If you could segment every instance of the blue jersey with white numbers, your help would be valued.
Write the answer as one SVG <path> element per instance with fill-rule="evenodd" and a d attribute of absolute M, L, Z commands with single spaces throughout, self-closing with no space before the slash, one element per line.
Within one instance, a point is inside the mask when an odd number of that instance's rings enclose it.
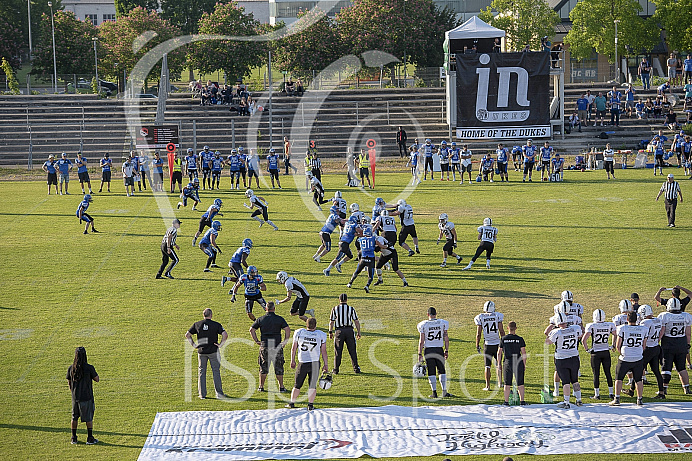
<path fill-rule="evenodd" d="M 153 161 L 153 164 L 156 169 L 156 172 L 159 173 L 163 173 L 163 159 L 160 158 L 156 159 L 156 157 Z"/>
<path fill-rule="evenodd" d="M 553 150 L 552 146 L 548 147 L 541 147 L 540 152 L 541 157 L 542 161 L 550 161 L 550 160 L 552 156 Z"/>
<path fill-rule="evenodd" d="M 234 172 L 240 170 L 240 160 L 239 156 L 237 154 L 233 155 L 229 155 L 228 157 L 228 161 L 230 166 L 230 171 Z"/>
<path fill-rule="evenodd" d="M 217 213 L 218 214 L 220 210 L 216 205 L 212 204 L 208 209 L 202 216 L 204 218 L 208 218 L 209 221 L 213 220 Z"/>
<path fill-rule="evenodd" d="M 493 167 L 494 159 L 490 157 L 485 157 L 481 160 L 482 168 L 485 170 L 491 170 Z"/>
<path fill-rule="evenodd" d="M 556 157 L 552 159 L 553 171 L 558 170 L 563 167 L 564 163 L 564 158 Z"/>
<path fill-rule="evenodd" d="M 111 171 L 112 164 L 112 160 L 109 158 L 103 158 L 102 160 L 101 158 L 100 165 L 101 167 L 103 172 L 110 171 Z"/>
<path fill-rule="evenodd" d="M 278 170 L 278 156 L 276 155 L 268 155 L 267 157 L 268 165 L 268 169 L 271 170 Z"/>
<path fill-rule="evenodd" d="M 664 154 L 664 152 L 663 143 L 660 143 L 656 145 L 655 154 L 655 156 L 663 156 Z"/>
<path fill-rule="evenodd" d="M 685 141 L 684 142 L 684 137 L 679 134 L 676 134 L 673 143 L 675 148 L 677 148 L 682 147 Z"/>
<path fill-rule="evenodd" d="M 187 169 L 190 170 L 196 170 L 197 168 L 197 161 L 198 159 L 196 155 L 192 154 L 185 157 L 185 161 L 187 162 Z"/>
<path fill-rule="evenodd" d="M 218 231 L 212 228 L 208 229 L 200 241 L 200 246 L 204 244 L 208 246 L 211 245 L 211 235 L 218 236 Z"/>
<path fill-rule="evenodd" d="M 338 216 L 334 214 L 330 214 L 321 230 L 321 232 L 331 234 L 339 224 L 340 220 Z"/>
<path fill-rule="evenodd" d="M 373 222 L 378 216 L 380 216 L 381 211 L 385 210 L 385 207 L 379 206 L 380 205 L 375 205 L 372 209 L 372 218 Z"/>
<path fill-rule="evenodd" d="M 359 225 L 353 222 L 349 221 L 345 225 L 343 231 L 341 235 L 340 240 L 349 244 L 352 243 L 355 237 L 356 233 L 355 233 L 358 226 Z"/>
<path fill-rule="evenodd" d="M 243 255 L 244 254 L 245 254 L 247 259 L 247 256 L 251 255 L 250 254 L 251 249 L 249 247 L 241 246 L 234 253 L 231 258 L 231 263 L 238 263 L 238 264 L 242 263 Z"/>
<path fill-rule="evenodd" d="M 410 154 L 410 163 L 412 167 L 416 167 L 418 162 L 419 157 L 419 153 L 416 151 L 415 151 Z"/>
<path fill-rule="evenodd" d="M 450 159 L 452 163 L 459 163 L 460 161 L 460 153 L 459 155 L 460 149 L 456 148 L 452 148 L 454 149 L 450 149 L 451 155 L 450 154 Z"/>
<path fill-rule="evenodd" d="M 78 216 L 80 215 L 80 211 L 81 209 L 82 213 L 86 213 L 87 210 L 90 204 L 90 202 L 83 200 L 79 205 L 77 210 L 76 211 L 76 216 Z"/>
<path fill-rule="evenodd" d="M 534 144 L 530 146 L 526 145 L 522 147 L 522 151 L 525 157 L 524 161 L 527 162 L 533 162 L 535 159 L 536 152 L 537 148 Z"/>
<path fill-rule="evenodd" d="M 431 143 L 432 144 L 425 144 L 422 146 L 423 152 L 426 158 L 432 158 L 433 150 L 435 149 L 435 145 Z"/>
<path fill-rule="evenodd" d="M 512 149 L 512 154 L 521 154 L 522 152 L 522 147 L 520 146 L 514 146 Z"/>
<path fill-rule="evenodd" d="M 221 157 L 214 157 L 211 161 L 211 163 L 212 171 L 219 172 L 222 170 L 223 160 Z"/>
<path fill-rule="evenodd" d="M 507 163 L 508 159 L 508 150 L 505 148 L 498 148 L 500 149 L 496 149 L 497 161 L 500 165 L 501 164 Z"/>
<path fill-rule="evenodd" d="M 87 159 L 83 157 L 82 156 L 81 163 L 78 167 L 77 173 L 83 173 L 87 172 Z M 75 163 L 77 163 L 80 161 L 78 160 L 77 159 Z"/>
<path fill-rule="evenodd" d="M 72 166 L 72 162 L 68 159 L 64 158 L 66 159 L 60 159 L 56 162 L 58 166 L 58 168 L 61 174 L 68 174 L 70 166 Z"/>
<path fill-rule="evenodd" d="M 240 283 L 241 281 L 245 288 L 244 294 L 247 296 L 253 296 L 259 294 L 261 290 L 260 286 L 263 282 L 263 277 L 259 274 L 254 277 L 250 279 L 248 274 L 243 274 L 240 278 Z"/>
<path fill-rule="evenodd" d="M 247 155 L 243 153 L 239 153 L 238 156 L 239 156 L 240 166 L 241 169 L 245 168 L 245 167 L 247 160 Z"/>
<path fill-rule="evenodd" d="M 360 237 L 359 242 L 362 256 L 365 257 L 374 258 L 375 256 L 374 251 L 375 253 L 375 236 L 369 237 Z"/>
<path fill-rule="evenodd" d="M 196 198 L 198 194 L 199 188 L 194 186 L 194 184 L 190 182 L 183 189 L 183 195 L 188 197 L 195 198 Z"/>

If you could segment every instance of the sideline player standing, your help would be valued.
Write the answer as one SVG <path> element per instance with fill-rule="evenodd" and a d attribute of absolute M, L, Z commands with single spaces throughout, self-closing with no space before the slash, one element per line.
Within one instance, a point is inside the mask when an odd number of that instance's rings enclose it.
<path fill-rule="evenodd" d="M 57 163 L 53 154 L 50 154 L 48 160 L 42 165 L 42 169 L 47 173 L 48 195 L 50 195 L 50 186 L 55 184 L 56 195 L 58 195 L 58 188 L 57 171 L 56 167 Z"/>
<path fill-rule="evenodd" d="M 553 152 L 553 147 L 549 146 L 549 142 L 545 140 L 544 146 L 540 148 L 541 172 L 541 181 L 546 181 L 549 179 L 550 171 L 550 165 Z"/>
<path fill-rule="evenodd" d="M 80 221 L 80 225 L 83 220 L 86 224 L 85 229 L 83 233 L 88 234 L 89 225 L 91 225 L 92 231 L 94 233 L 99 233 L 94 227 L 94 219 L 88 214 L 86 212 L 90 204 L 93 200 L 90 194 L 86 194 L 83 199 L 80 203 L 76 212 L 76 214 Z"/>
<path fill-rule="evenodd" d="M 593 374 L 594 392 L 592 399 L 600 400 L 600 370 L 602 366 L 606 379 L 610 398 L 614 399 L 614 394 L 613 381 L 611 371 L 611 360 L 609 339 L 611 335 L 616 336 L 616 327 L 614 323 L 606 321 L 605 312 L 601 309 L 597 309 L 593 311 L 592 318 L 593 322 L 586 325 L 584 336 L 582 338 L 582 343 L 586 352 L 590 353 L 590 361 Z M 592 338 L 591 348 L 588 346 L 588 338 Z"/>
<path fill-rule="evenodd" d="M 486 301 L 483 306 L 483 312 L 479 314 L 474 318 L 474 322 L 477 326 L 476 339 L 476 349 L 479 354 L 481 352 L 480 343 L 481 333 L 484 338 L 484 347 L 483 352 L 485 359 L 485 369 L 484 373 L 485 385 L 484 391 L 488 391 L 491 389 L 490 382 L 492 361 L 498 357 L 498 348 L 500 344 L 500 339 L 505 336 L 503 321 L 504 317 L 502 313 L 496 312 L 494 302 L 490 301 Z M 501 387 L 502 378 L 499 360 L 496 363 L 496 372 L 498 387 Z"/>
<path fill-rule="evenodd" d="M 61 155 L 61 159 L 56 162 L 59 174 L 60 191 L 60 195 L 62 195 L 63 182 L 65 186 L 65 194 L 69 195 L 68 191 L 69 179 L 69 172 L 73 167 L 72 163 L 67 157 L 67 155 L 64 151 Z"/>
<path fill-rule="evenodd" d="M 660 343 L 660 331 L 662 327 L 661 319 L 657 317 L 653 317 L 653 311 L 650 305 L 641 305 L 638 310 L 640 321 L 640 325 L 647 327 L 649 330 L 649 334 L 646 340 L 646 348 L 643 355 L 643 369 L 649 366 L 657 381 L 658 388 L 658 392 L 652 399 L 665 399 L 663 383 L 663 378 L 660 369 L 661 350 Z M 634 396 L 634 382 L 631 389 L 627 392 L 629 396 Z"/>
<path fill-rule="evenodd" d="M 580 365 L 579 357 L 578 344 L 582 334 L 582 328 L 578 325 L 569 325 L 567 315 L 562 312 L 557 312 L 555 321 L 558 327 L 549 331 L 548 336 L 545 341 L 546 345 L 555 344 L 555 364 L 556 370 L 563 384 L 563 393 L 564 401 L 557 404 L 558 408 L 570 409 L 570 386 L 573 384 L 577 407 L 582 405 L 582 395 L 578 377 Z"/>
<path fill-rule="evenodd" d="M 440 148 L 438 150 L 438 154 L 440 162 L 441 171 L 440 178 L 443 182 L 445 179 L 445 172 L 447 177 L 446 180 L 449 181 L 449 168 L 450 154 L 450 150 L 447 146 L 447 142 L 442 139 Z"/>
<path fill-rule="evenodd" d="M 508 149 L 503 147 L 503 143 L 499 143 L 496 150 L 497 162 L 497 169 L 500 176 L 502 182 L 506 181 L 509 182 L 508 177 L 507 169 L 508 165 Z"/>
<path fill-rule="evenodd" d="M 398 243 L 401 247 L 408 251 L 410 257 L 416 253 L 420 254 L 417 235 L 413 215 L 413 211 L 411 205 L 406 203 L 405 199 L 400 199 L 397 203 L 397 208 L 390 212 L 390 216 L 395 216 L 399 215 L 402 227 L 399 233 Z M 415 253 L 408 245 L 406 241 L 409 235 L 412 237 L 415 249 Z"/>
<path fill-rule="evenodd" d="M 643 388 L 642 376 L 643 374 L 643 354 L 646 347 L 646 343 L 649 333 L 649 328 L 641 325 L 637 325 L 637 313 L 633 311 L 628 313 L 628 324 L 617 327 L 617 338 L 615 347 L 620 353 L 616 368 L 615 397 L 610 403 L 611 407 L 620 405 L 620 396 L 623 386 L 623 380 L 628 372 L 632 372 L 634 384 L 636 382 L 637 398 L 637 405 L 642 406 Z"/>
<path fill-rule="evenodd" d="M 256 220 L 260 223 L 259 226 L 261 228 L 265 222 L 271 225 L 277 232 L 279 229 L 272 221 L 268 219 L 268 205 L 266 201 L 263 197 L 255 195 L 252 189 L 247 189 L 244 196 L 250 200 L 250 205 L 243 203 L 246 208 L 250 210 L 257 208 L 251 215 L 251 218 Z M 259 217 L 261 214 L 262 218 Z"/>
<path fill-rule="evenodd" d="M 92 380 L 99 383 L 99 377 L 94 367 L 87 362 L 87 355 L 84 347 L 77 347 L 75 351 L 75 357 L 72 365 L 68 368 L 66 376 L 72 397 L 71 444 L 78 444 L 77 434 L 78 420 L 81 417 L 82 422 L 86 423 L 88 434 L 86 445 L 95 445 L 98 441 L 93 435 L 93 416 L 95 407 L 93 393 Z"/>
<path fill-rule="evenodd" d="M 468 145 L 464 144 L 460 153 L 461 163 L 462 167 L 461 172 L 461 179 L 460 184 L 464 183 L 463 176 L 464 172 L 467 172 L 469 177 L 469 183 L 472 184 L 472 151 L 468 149 Z"/>
<path fill-rule="evenodd" d="M 490 267 L 491 256 L 494 249 L 494 245 L 496 241 L 498 231 L 496 227 L 493 227 L 491 218 L 484 218 L 483 225 L 477 228 L 478 234 L 478 240 L 481 240 L 481 243 L 478 247 L 475 254 L 472 258 L 467 266 L 461 270 L 469 270 L 481 254 L 485 251 L 486 253 L 486 268 L 489 269 Z"/>
<path fill-rule="evenodd" d="M 581 317 L 578 313 L 581 306 L 578 304 L 570 304 L 570 302 L 566 301 L 566 298 L 571 298 L 571 292 L 567 291 L 562 293 L 562 301 L 553 307 L 555 316 L 550 317 L 548 326 L 543 333 L 548 337 L 552 330 L 558 327 L 560 320 L 564 320 L 568 326 L 577 325 L 580 329 L 580 339 L 583 333 L 583 323 Z M 554 373 L 554 397 L 559 397 L 559 393 L 561 378 L 557 370 Z"/>
<path fill-rule="evenodd" d="M 406 166 L 410 166 L 411 170 L 412 178 L 412 184 L 415 185 L 420 183 L 418 172 L 418 164 L 420 159 L 420 155 L 418 149 L 415 145 L 411 147 L 411 152 L 409 155 L 409 159 Z"/>
<path fill-rule="evenodd" d="M 437 241 L 438 246 L 443 235 L 446 239 L 446 243 L 443 247 L 443 261 L 439 267 L 446 267 L 446 261 L 449 254 L 457 259 L 457 264 L 461 263 L 462 257 L 456 254 L 453 250 L 457 245 L 457 235 L 454 223 L 448 221 L 448 216 L 445 212 L 439 215 L 439 222 L 438 226 L 439 230 L 439 235 Z"/>
<path fill-rule="evenodd" d="M 437 374 L 439 371 L 439 379 L 442 390 L 442 397 L 455 397 L 447 391 L 447 385 L 445 361 L 448 357 L 449 347 L 449 338 L 448 333 L 449 325 L 448 321 L 436 318 L 436 308 L 430 307 L 427 312 L 428 316 L 428 320 L 421 321 L 416 327 L 419 333 L 418 356 L 419 361 L 425 360 L 428 374 L 428 378 L 432 392 L 431 398 L 438 398 L 437 389 Z"/>
<path fill-rule="evenodd" d="M 84 183 L 86 182 L 88 186 L 89 194 L 93 194 L 92 190 L 87 166 L 87 159 L 83 157 L 81 153 L 78 153 L 75 162 L 78 168 L 77 173 L 78 173 L 78 177 L 82 191 L 82 194 L 86 194 L 85 193 Z"/>
<path fill-rule="evenodd" d="M 528 139 L 526 145 L 522 147 L 523 160 L 524 164 L 523 182 L 526 182 L 526 177 L 528 173 L 529 182 L 532 182 L 532 174 L 534 167 L 537 148 L 536 146 L 532 144 L 532 139 Z"/>
<path fill-rule="evenodd" d="M 210 189 L 212 188 L 211 181 L 211 163 L 214 156 L 213 152 L 207 149 L 200 152 L 199 156 L 202 166 L 203 175 L 202 184 L 204 190 L 206 190 L 208 184 Z"/>
<path fill-rule="evenodd" d="M 266 308 L 266 303 L 261 292 L 266 290 L 266 286 L 263 281 L 263 277 L 258 272 L 257 268 L 254 266 L 249 266 L 247 274 L 242 274 L 231 290 L 231 302 L 234 303 L 236 299 L 236 294 L 238 289 L 241 284 L 244 285 L 245 309 L 248 316 L 251 320 L 255 321 L 256 319 L 252 312 L 255 300 L 263 309 Z"/>
<path fill-rule="evenodd" d="M 198 175 L 198 164 L 199 156 L 195 154 L 192 148 L 187 148 L 187 156 L 185 157 L 186 171 L 190 181 L 199 176 Z M 204 151 L 208 152 L 210 147 L 204 146 Z M 202 151 L 199 155 L 201 156 Z"/>
<path fill-rule="evenodd" d="M 181 221 L 177 218 L 173 220 L 172 225 L 166 232 L 163 238 L 161 246 L 162 256 L 162 263 L 159 270 L 156 275 L 156 279 L 162 279 L 162 274 L 169 279 L 175 279 L 171 274 L 172 269 L 179 263 L 179 259 L 174 249 L 179 249 L 179 247 L 176 243 L 177 233 L 180 227 Z M 165 268 L 169 261 L 171 261 L 169 266 Z"/>
<path fill-rule="evenodd" d="M 436 150 L 436 146 L 433 144 L 429 138 L 425 140 L 425 144 L 422 146 L 424 158 L 424 176 L 423 181 L 427 180 L 427 174 L 429 168 L 431 175 L 431 180 L 434 180 L 433 159 L 433 154 Z"/>
<path fill-rule="evenodd" d="M 279 158 L 276 153 L 274 148 L 271 148 L 267 157 L 267 166 L 268 170 L 271 180 L 272 185 L 272 189 L 274 189 L 274 182 L 276 179 L 276 183 L 279 189 L 282 189 L 280 182 L 279 175 Z M 256 180 L 259 188 L 258 178 Z M 251 176 L 250 178 L 250 184 L 251 182 Z"/>
<path fill-rule="evenodd" d="M 462 173 L 460 166 L 460 149 L 457 148 L 456 142 L 452 142 L 450 152 L 450 161 L 451 163 L 450 168 L 452 172 L 452 176 L 454 183 L 456 180 L 456 173 L 458 172 L 461 177 Z"/>
<path fill-rule="evenodd" d="M 315 309 L 307 309 L 310 297 L 304 285 L 294 277 L 290 276 L 284 271 L 279 271 L 276 278 L 277 282 L 283 285 L 287 291 L 285 299 L 275 301 L 275 306 L 289 301 L 294 293 L 296 296 L 290 311 L 291 316 L 298 316 L 301 320 L 305 321 L 309 318 L 305 315 L 306 313 L 314 317 Z"/>
<path fill-rule="evenodd" d="M 100 166 L 102 169 L 102 175 L 100 187 L 98 192 L 102 192 L 104 182 L 107 183 L 107 192 L 110 192 L 111 179 L 112 161 L 109 157 L 109 153 L 105 153 L 103 158 L 100 161 Z"/>
<path fill-rule="evenodd" d="M 306 328 L 301 328 L 296 331 L 293 336 L 293 342 L 291 352 L 291 368 L 296 370 L 294 386 L 291 393 L 291 399 L 285 408 L 295 408 L 295 403 L 299 395 L 306 378 L 308 379 L 308 401 L 307 410 L 310 411 L 314 410 L 314 403 L 319 372 L 320 358 L 322 359 L 323 365 L 322 369 L 325 373 L 328 372 L 328 358 L 326 345 L 327 337 L 326 333 L 316 329 L 317 322 L 314 317 L 306 320 Z M 297 363 L 296 362 L 296 352 L 297 354 Z"/>
<path fill-rule="evenodd" d="M 123 180 L 126 190 L 126 196 L 134 196 L 134 165 L 130 157 L 126 157 L 122 165 Z"/>
<path fill-rule="evenodd" d="M 672 369 L 674 365 L 678 372 L 685 394 L 692 394 L 692 392 L 689 387 L 689 377 L 685 365 L 686 356 L 690 347 L 690 343 L 692 319 L 692 315 L 681 310 L 681 304 L 679 298 L 669 298 L 666 304 L 666 312 L 661 313 L 658 317 L 662 323 L 660 335 L 661 339 L 661 348 L 663 360 L 662 372 L 664 383 L 664 393 L 667 394 L 667 390 L 672 377 Z"/>
<path fill-rule="evenodd" d="M 210 189 L 213 190 L 215 185 L 217 190 L 220 189 L 220 179 L 224 163 L 225 163 L 221 155 L 220 151 L 216 151 L 213 158 L 211 160 L 211 172 Z"/>

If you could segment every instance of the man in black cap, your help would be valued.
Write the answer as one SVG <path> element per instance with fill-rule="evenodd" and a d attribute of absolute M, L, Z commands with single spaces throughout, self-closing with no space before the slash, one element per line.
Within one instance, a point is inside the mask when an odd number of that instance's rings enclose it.
<path fill-rule="evenodd" d="M 270 364 L 274 363 L 274 370 L 279 386 L 279 392 L 288 392 L 283 383 L 284 369 L 284 361 L 285 363 L 283 348 L 287 343 L 291 334 L 291 330 L 284 318 L 275 314 L 275 302 L 268 302 L 266 308 L 267 314 L 256 319 L 249 330 L 254 342 L 260 346 L 259 356 L 258 360 L 260 371 L 260 381 L 258 391 L 265 392 L 264 386 L 268 373 Z M 261 340 L 258 340 L 256 331 L 261 329 Z M 283 343 L 281 340 L 281 331 L 285 332 Z"/>
<path fill-rule="evenodd" d="M 341 363 L 344 343 L 346 344 L 352 363 L 355 374 L 362 373 L 358 364 L 356 345 L 356 340 L 361 338 L 360 323 L 354 308 L 347 304 L 347 294 L 343 292 L 340 296 L 340 303 L 333 308 L 330 316 L 329 329 L 329 335 L 330 339 L 334 339 L 335 354 L 333 374 L 338 374 Z M 356 333 L 354 336 L 353 323 L 356 327 Z"/>
<path fill-rule="evenodd" d="M 172 279 L 174 278 L 171 274 L 171 270 L 178 264 L 179 260 L 174 250 L 180 247 L 176 244 L 177 232 L 182 222 L 177 218 L 173 220 L 172 225 L 166 232 L 163 238 L 161 246 L 162 258 L 162 263 L 159 270 L 156 275 L 156 279 L 161 279 L 163 274 L 168 278 Z M 171 261 L 169 267 L 165 267 Z"/>
<path fill-rule="evenodd" d="M 632 310 L 636 312 L 637 312 L 640 306 L 639 301 L 639 295 L 636 293 L 632 293 L 630 297 L 630 299 L 632 306 Z"/>

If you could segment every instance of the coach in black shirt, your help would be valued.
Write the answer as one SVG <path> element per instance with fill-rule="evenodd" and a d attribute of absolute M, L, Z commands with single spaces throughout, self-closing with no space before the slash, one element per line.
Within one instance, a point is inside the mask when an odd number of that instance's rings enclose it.
<path fill-rule="evenodd" d="M 288 392 L 283 383 L 284 367 L 284 358 L 283 347 L 286 345 L 291 334 L 291 330 L 284 318 L 275 314 L 275 306 L 274 302 L 268 302 L 266 308 L 267 314 L 256 319 L 252 325 L 249 331 L 256 344 L 260 345 L 259 357 L 258 360 L 260 371 L 260 382 L 258 392 L 265 392 L 264 385 L 269 369 L 270 364 L 274 363 L 274 370 L 279 386 L 279 392 Z M 261 340 L 258 340 L 257 333 L 258 328 L 261 332 Z M 282 343 L 281 339 L 281 332 L 284 331 L 284 339 Z"/>
<path fill-rule="evenodd" d="M 79 418 L 86 424 L 88 433 L 87 444 L 92 445 L 99 441 L 93 437 L 93 417 L 95 408 L 92 381 L 99 382 L 99 377 L 94 367 L 87 362 L 87 355 L 84 347 L 77 347 L 75 351 L 75 357 L 73 363 L 68 369 L 66 376 L 72 396 L 72 413 L 71 430 L 72 434 L 71 441 L 72 444 L 77 444 L 77 431 Z"/>
<path fill-rule="evenodd" d="M 690 296 L 692 296 L 692 291 L 678 285 L 673 288 L 671 294 L 673 298 L 677 298 L 680 302 L 682 312 L 685 312 L 687 306 L 690 302 Z M 667 298 L 661 298 L 661 293 L 667 289 L 665 287 L 661 287 L 656 294 L 654 298 L 659 304 L 665 308 L 667 304 L 668 300 Z M 686 297 L 681 299 L 680 296 L 682 290 L 686 295 Z"/>
<path fill-rule="evenodd" d="M 199 364 L 198 383 L 199 399 L 206 399 L 206 378 L 207 360 L 211 365 L 214 385 L 217 399 L 222 399 L 226 397 L 222 390 L 222 385 L 220 371 L 220 359 L 219 348 L 223 346 L 229 336 L 221 324 L 212 320 L 212 310 L 208 308 L 203 311 L 204 320 L 198 321 L 186 332 L 185 336 L 193 347 L 197 349 Z M 197 335 L 197 345 L 193 342 L 192 335 Z M 219 336 L 223 337 L 219 343 Z"/>
<path fill-rule="evenodd" d="M 358 363 L 356 347 L 356 339 L 361 339 L 360 323 L 354 308 L 347 304 L 347 293 L 340 294 L 340 303 L 333 308 L 330 316 L 329 331 L 330 339 L 334 338 L 335 356 L 333 374 L 338 374 L 345 342 L 353 365 L 354 372 L 358 374 L 361 373 Z M 354 336 L 353 324 L 355 324 L 357 330 Z"/>
<path fill-rule="evenodd" d="M 510 333 L 501 338 L 497 356 L 497 364 L 502 363 L 504 383 L 504 405 L 509 405 L 508 401 L 512 383 L 513 375 L 516 381 L 520 398 L 521 405 L 526 405 L 524 395 L 524 378 L 526 362 L 527 358 L 524 339 L 516 334 L 516 330 L 517 326 L 515 322 L 510 322 L 508 326 Z M 502 360 L 504 353 L 504 363 Z"/>

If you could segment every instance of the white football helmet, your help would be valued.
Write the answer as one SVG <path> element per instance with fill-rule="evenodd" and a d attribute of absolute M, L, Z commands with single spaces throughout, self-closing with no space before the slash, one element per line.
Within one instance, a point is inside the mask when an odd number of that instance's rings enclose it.
<path fill-rule="evenodd" d="M 406 201 L 404 199 L 400 199 L 399 201 L 398 199 L 397 205 L 400 206 L 406 206 Z"/>
<path fill-rule="evenodd" d="M 491 218 L 484 218 L 483 223 L 484 226 L 490 226 L 492 225 L 492 221 Z"/>
<path fill-rule="evenodd" d="M 439 221 L 442 223 L 446 223 L 448 219 L 448 215 L 445 213 L 443 213 L 439 215 Z"/>
<path fill-rule="evenodd" d="M 568 319 L 567 315 L 561 312 L 558 312 L 555 317 L 556 319 L 556 323 L 557 325 L 564 324 L 568 323 Z"/>
<path fill-rule="evenodd" d="M 491 313 L 495 312 L 495 303 L 492 301 L 486 301 L 483 306 L 483 311 L 487 313 Z"/>
<path fill-rule="evenodd" d="M 336 191 L 334 194 L 334 198 L 338 198 L 340 199 L 342 198 L 342 194 L 341 191 Z"/>
<path fill-rule="evenodd" d="M 321 376 L 318 382 L 320 388 L 324 390 L 329 390 L 332 386 L 333 381 L 333 377 L 331 373 L 326 372 L 321 375 Z"/>
<path fill-rule="evenodd" d="M 679 299 L 675 298 L 671 298 L 667 301 L 666 306 L 666 311 L 675 313 L 681 311 L 681 303 Z"/>
<path fill-rule="evenodd" d="M 653 310 L 651 306 L 646 304 L 645 305 L 641 305 L 638 310 L 638 314 L 643 318 L 654 315 L 653 314 Z"/>
<path fill-rule="evenodd" d="M 571 291 L 567 290 L 566 290 L 561 293 L 561 300 L 564 301 L 573 301 L 573 295 Z"/>
<path fill-rule="evenodd" d="M 389 214 L 388 210 L 385 209 L 380 212 L 380 216 L 382 217 L 386 217 L 390 215 Z"/>
<path fill-rule="evenodd" d="M 279 283 L 284 284 L 288 278 L 288 274 L 284 271 L 279 271 L 277 274 L 276 279 Z"/>
<path fill-rule="evenodd" d="M 627 300 L 628 299 L 624 299 L 619 302 L 619 309 L 621 313 L 627 313 L 632 311 L 633 310 L 631 301 Z"/>
<path fill-rule="evenodd" d="M 605 316 L 605 312 L 601 309 L 597 309 L 593 311 L 593 313 L 592 318 L 594 323 L 604 322 L 606 318 Z"/>
<path fill-rule="evenodd" d="M 311 173 L 309 170 L 306 174 L 306 176 L 310 179 L 314 178 L 313 177 L 312 171 Z"/>
<path fill-rule="evenodd" d="M 350 205 L 350 209 L 351 213 L 358 212 L 359 210 L 359 204 L 357 203 L 353 203 Z"/>
<path fill-rule="evenodd" d="M 248 198 L 250 198 L 253 194 L 253 190 L 251 189 L 247 189 L 245 193 L 245 197 Z"/>
<path fill-rule="evenodd" d="M 566 316 L 571 314 L 571 307 L 569 303 L 566 301 L 562 301 L 555 306 L 554 307 L 554 311 L 556 315 L 560 313 L 561 313 Z"/>
<path fill-rule="evenodd" d="M 420 361 L 414 365 L 413 368 L 412 372 L 414 377 L 421 378 L 425 377 L 427 373 L 427 366 L 425 362 L 424 361 Z"/>

